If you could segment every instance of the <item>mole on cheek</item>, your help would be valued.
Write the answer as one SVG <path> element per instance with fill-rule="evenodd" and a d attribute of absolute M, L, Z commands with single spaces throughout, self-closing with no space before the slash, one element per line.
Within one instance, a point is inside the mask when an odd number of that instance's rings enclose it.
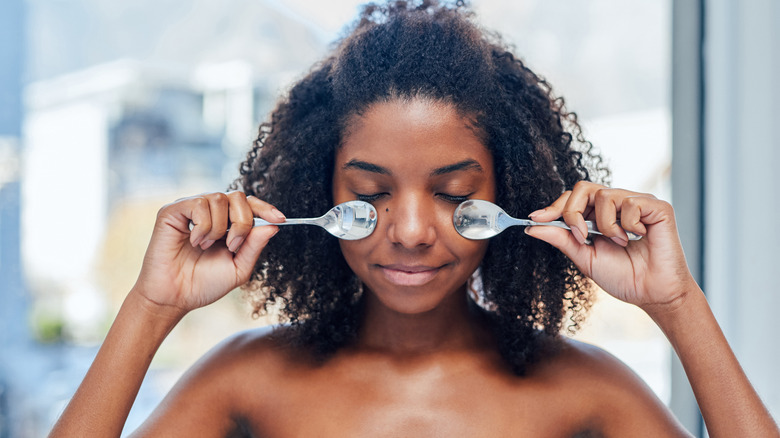
<path fill-rule="evenodd" d="M 389 208 L 386 208 L 386 212 L 389 212 Z"/>

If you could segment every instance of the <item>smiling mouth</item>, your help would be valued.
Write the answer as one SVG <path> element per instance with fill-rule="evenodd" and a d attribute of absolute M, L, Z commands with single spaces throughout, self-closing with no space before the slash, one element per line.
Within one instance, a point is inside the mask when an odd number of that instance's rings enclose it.
<path fill-rule="evenodd" d="M 387 280 L 391 283 L 400 286 L 421 286 L 431 281 L 440 271 L 441 267 L 419 266 L 393 265 L 379 265 L 380 269 Z"/>

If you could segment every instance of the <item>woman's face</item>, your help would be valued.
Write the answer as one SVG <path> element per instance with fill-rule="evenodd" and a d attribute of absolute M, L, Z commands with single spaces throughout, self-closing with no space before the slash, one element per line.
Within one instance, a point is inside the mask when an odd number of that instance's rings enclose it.
<path fill-rule="evenodd" d="M 457 205 L 467 199 L 495 200 L 495 181 L 492 156 L 465 119 L 461 118 L 452 105 L 421 99 L 406 101 L 395 100 L 374 104 L 362 115 L 353 118 L 336 155 L 333 180 L 334 203 L 357 199 L 371 202 L 378 211 L 377 227 L 370 237 L 355 241 L 340 241 L 342 251 L 349 265 L 382 304 L 399 312 L 413 314 L 432 310 L 446 298 L 463 291 L 467 280 L 481 262 L 487 247 L 487 241 L 474 241 L 463 238 L 453 229 L 452 216 Z"/>

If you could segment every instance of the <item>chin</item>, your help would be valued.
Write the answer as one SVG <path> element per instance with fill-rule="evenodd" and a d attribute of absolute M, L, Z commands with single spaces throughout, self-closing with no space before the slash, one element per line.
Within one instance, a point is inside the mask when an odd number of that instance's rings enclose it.
<path fill-rule="evenodd" d="M 386 308 L 397 313 L 407 315 L 421 315 L 435 310 L 456 296 L 461 296 L 465 298 L 465 292 L 462 287 L 455 291 L 448 293 L 444 293 L 440 290 L 433 291 L 431 288 L 392 288 L 389 290 L 383 290 L 373 289 L 369 287 L 367 293 L 371 294 L 373 299 Z"/>

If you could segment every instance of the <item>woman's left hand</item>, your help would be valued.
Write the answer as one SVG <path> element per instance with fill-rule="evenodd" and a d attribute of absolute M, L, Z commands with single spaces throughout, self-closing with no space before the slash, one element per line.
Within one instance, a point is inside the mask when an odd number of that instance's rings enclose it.
<path fill-rule="evenodd" d="M 673 209 L 670 204 L 651 195 L 610 188 L 593 183 L 583 181 L 575 185 L 574 189 L 563 194 L 552 205 L 529 215 L 533 220 L 542 222 L 563 218 L 573 231 L 553 227 L 537 226 L 527 228 L 525 233 L 554 245 L 570 258 L 583 274 L 590 278 L 603 289 L 617 298 L 644 308 L 648 310 L 675 306 L 683 302 L 687 292 L 699 289 L 688 268 L 678 235 Z M 591 235 L 592 245 L 584 244 L 587 233 L 586 220 L 595 220 L 599 230 L 605 236 Z M 625 230 L 643 236 L 641 240 L 629 242 Z"/>

